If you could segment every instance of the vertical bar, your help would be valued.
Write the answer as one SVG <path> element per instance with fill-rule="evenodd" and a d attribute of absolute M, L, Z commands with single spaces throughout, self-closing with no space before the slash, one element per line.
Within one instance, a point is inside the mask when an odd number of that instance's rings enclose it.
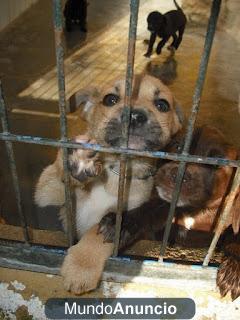
<path fill-rule="evenodd" d="M 122 133 L 125 143 L 123 147 L 128 147 L 128 140 L 129 128 L 131 112 L 131 101 L 132 87 L 134 71 L 135 49 L 137 28 L 138 16 L 139 4 L 139 0 L 130 0 L 130 17 L 129 30 L 128 43 L 127 66 L 126 74 L 125 95 L 124 101 L 123 122 L 123 128 Z M 122 154 L 120 158 L 120 175 L 119 180 L 118 199 L 118 203 L 116 219 L 116 228 L 115 235 L 114 251 L 113 255 L 117 257 L 119 244 L 121 228 L 122 216 L 124 201 L 124 188 L 126 172 L 126 167 L 127 159 L 126 155 Z"/>
<path fill-rule="evenodd" d="M 219 13 L 221 5 L 221 0 L 213 0 L 209 21 L 207 29 L 206 36 L 203 53 L 201 59 L 198 77 L 193 98 L 193 104 L 191 114 L 188 123 L 187 131 L 184 145 L 182 155 L 188 155 L 191 143 L 194 127 L 199 109 L 200 105 L 200 101 L 202 93 L 206 75 L 207 69 L 208 64 L 217 23 Z M 179 195 L 184 174 L 186 166 L 186 162 L 181 162 L 179 165 L 174 193 L 171 203 L 166 226 L 164 233 L 163 242 L 160 251 L 160 255 L 159 262 L 163 261 L 163 257 L 167 244 L 171 228 L 171 224 L 174 214 Z"/>
<path fill-rule="evenodd" d="M 12 142 L 8 141 L 5 141 L 6 148 L 9 161 L 12 178 L 13 182 L 14 190 L 16 196 L 18 212 L 20 218 L 20 222 L 23 229 L 24 238 L 26 243 L 28 244 L 30 239 L 27 227 L 27 221 L 26 217 L 24 213 L 21 194 L 19 184 L 19 180 L 18 178 L 16 165 Z M 7 134 L 10 133 L 9 131 L 9 127 L 7 111 L 3 95 L 2 86 L 1 80 L 0 82 L 0 114 L 3 132 L 3 133 Z"/>
<path fill-rule="evenodd" d="M 230 213 L 236 196 L 239 191 L 240 181 L 240 168 L 238 168 L 235 174 L 235 175 L 231 189 L 229 194 L 225 201 L 225 205 L 223 210 L 219 218 L 218 224 L 212 241 L 207 254 L 204 260 L 203 265 L 204 266 L 208 266 L 210 260 L 212 256 L 218 241 L 223 231 L 225 224 L 226 221 Z"/>
<path fill-rule="evenodd" d="M 64 50 L 62 42 L 63 27 L 62 26 L 62 11 L 61 0 L 53 0 L 54 29 L 55 37 L 55 49 L 56 53 L 57 73 L 58 81 L 59 103 L 60 121 L 61 141 L 67 141 L 67 125 L 66 108 L 65 85 L 64 60 Z M 74 243 L 73 223 L 73 215 L 72 198 L 70 186 L 70 180 L 67 163 L 68 153 L 68 149 L 64 147 L 62 148 L 63 154 L 64 182 L 65 182 L 65 205 L 67 213 L 67 230 L 69 242 L 70 247 Z"/>

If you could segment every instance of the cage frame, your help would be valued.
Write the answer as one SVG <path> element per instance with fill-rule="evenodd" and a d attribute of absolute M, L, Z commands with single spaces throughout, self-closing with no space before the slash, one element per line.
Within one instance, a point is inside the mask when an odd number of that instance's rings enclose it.
<path fill-rule="evenodd" d="M 72 196 L 70 186 L 70 178 L 67 165 L 68 149 L 73 148 L 79 148 L 93 150 L 100 152 L 120 154 L 120 167 L 117 216 L 116 223 L 116 233 L 113 258 L 108 259 L 107 267 L 113 268 L 117 264 L 120 268 L 127 268 L 127 274 L 131 273 L 131 269 L 138 262 L 130 260 L 124 260 L 117 258 L 121 227 L 123 204 L 124 185 L 127 160 L 129 156 L 139 156 L 173 160 L 179 162 L 175 188 L 161 247 L 159 261 L 152 264 L 158 268 L 153 272 L 157 272 L 163 266 L 169 266 L 164 260 L 164 255 L 170 233 L 172 221 L 179 195 L 184 174 L 187 163 L 194 163 L 233 167 L 237 168 L 230 191 L 233 195 L 240 183 L 240 160 L 231 160 L 227 159 L 202 157 L 188 154 L 190 147 L 194 128 L 200 107 L 200 103 L 216 28 L 217 21 L 221 6 L 221 0 L 213 0 L 205 38 L 205 42 L 199 68 L 198 76 L 193 97 L 192 109 L 188 122 L 186 135 L 182 154 L 177 154 L 160 151 L 140 151 L 128 149 L 128 132 L 131 110 L 131 97 L 134 72 L 134 63 L 138 18 L 139 0 L 129 0 L 130 6 L 130 15 L 125 92 L 124 105 L 125 119 L 124 128 L 125 146 L 120 148 L 107 147 L 96 144 L 82 143 L 77 143 L 69 140 L 67 133 L 67 105 L 65 91 L 64 54 L 62 39 L 63 25 L 61 0 L 53 0 L 53 12 L 57 74 L 58 81 L 60 124 L 60 140 L 31 136 L 12 134 L 9 127 L 8 114 L 1 82 L 0 83 L 0 114 L 3 131 L 0 135 L 0 140 L 5 142 L 17 204 L 18 211 L 24 236 L 24 243 L 13 241 L 2 241 L 0 245 L 0 266 L 19 269 L 57 274 L 66 252 L 64 249 L 52 248 L 31 244 L 31 239 L 28 228 L 23 206 L 16 163 L 13 148 L 13 143 L 25 143 L 62 148 L 63 152 L 63 159 L 65 190 L 65 203 L 67 214 L 67 231 L 69 247 L 73 244 L 73 221 L 74 207 L 72 203 Z M 199 272 L 192 277 L 203 277 L 204 273 L 209 272 L 211 277 L 214 272 L 208 265 L 221 233 L 224 221 L 230 212 L 233 201 L 230 199 L 219 218 L 219 223 L 212 241 Z M 191 273 L 191 266 L 179 266 L 171 269 L 174 274 L 178 274 L 178 268 L 186 270 Z"/>

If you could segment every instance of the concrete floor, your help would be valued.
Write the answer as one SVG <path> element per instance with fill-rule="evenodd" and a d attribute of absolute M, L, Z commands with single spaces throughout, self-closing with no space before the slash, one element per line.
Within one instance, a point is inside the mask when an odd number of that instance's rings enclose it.
<path fill-rule="evenodd" d="M 37 3 L 21 16 L 0 34 L 0 71 L 7 104 L 10 111 L 9 115 L 12 132 L 22 134 L 55 138 L 59 138 L 58 111 L 58 96 L 55 63 L 54 40 L 51 9 L 51 2 L 45 0 Z M 125 75 L 128 26 L 129 17 L 128 12 L 128 0 L 116 1 L 105 0 L 103 5 L 100 1 L 94 0 L 89 4 L 88 25 L 88 33 L 84 34 L 77 30 L 69 34 L 64 34 L 64 41 L 66 52 L 65 68 L 66 74 L 66 93 L 68 97 L 77 90 L 90 85 L 100 87 L 113 78 Z M 226 31 L 221 27 L 216 36 L 203 95 L 198 122 L 214 125 L 221 129 L 232 143 L 240 147 L 238 103 L 240 70 L 239 66 L 240 42 L 236 34 L 231 35 L 231 23 L 226 19 Z M 169 53 L 165 48 L 161 56 L 152 55 L 151 61 L 142 55 L 146 50 L 143 40 L 149 37 L 146 27 L 146 16 L 148 12 L 157 8 L 163 12 L 173 8 L 172 1 L 164 1 L 163 5 L 156 0 L 142 2 L 140 7 L 135 67 L 137 73 L 147 69 L 157 76 L 163 73 L 167 74 L 170 86 L 181 105 L 187 117 L 191 107 L 193 93 L 198 71 L 198 67 L 204 41 L 205 28 L 187 27 L 182 44 L 174 58 L 169 57 Z M 50 210 L 39 210 L 32 202 L 32 196 L 37 178 L 42 169 L 54 159 L 56 151 L 52 148 L 19 144 L 14 144 L 16 158 L 25 210 L 30 225 L 36 228 L 44 228 L 46 221 L 45 212 Z M 1 155 L 0 187 L 2 194 L 0 205 L 0 215 L 8 224 L 19 224 L 16 212 L 16 207 L 3 144 L 1 142 Z M 54 208 L 50 208 L 51 214 L 47 215 L 48 229 L 60 229 Z M 77 119 L 70 119 L 69 122 L 78 120 L 80 132 L 84 128 L 84 124 Z M 235 6 L 240 6 L 235 0 Z"/>

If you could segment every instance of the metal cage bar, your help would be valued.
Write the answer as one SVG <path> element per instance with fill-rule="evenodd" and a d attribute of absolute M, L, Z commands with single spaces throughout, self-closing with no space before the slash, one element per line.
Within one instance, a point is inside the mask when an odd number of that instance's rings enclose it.
<path fill-rule="evenodd" d="M 200 106 L 200 101 L 202 93 L 206 75 L 209 59 L 211 52 L 212 45 L 214 37 L 219 13 L 221 5 L 221 0 L 214 0 L 212 4 L 210 16 L 206 34 L 204 48 L 199 68 L 199 72 L 193 98 L 193 103 L 190 117 L 188 123 L 186 136 L 182 153 L 183 155 L 188 156 L 193 134 L 194 126 L 196 122 L 197 117 Z M 164 233 L 162 245 L 160 251 L 160 256 L 159 261 L 162 261 L 166 248 L 171 228 L 172 221 L 180 192 L 183 178 L 185 171 L 186 165 L 186 161 L 180 162 L 177 174 L 175 189 L 173 195 L 168 216 L 166 227 Z"/>
<path fill-rule="evenodd" d="M 124 147 L 127 149 L 128 145 L 129 127 L 131 114 L 131 103 L 132 87 L 134 71 L 135 49 L 137 28 L 138 16 L 139 4 L 139 0 L 130 0 L 130 15 L 129 30 L 128 43 L 127 66 L 126 74 L 125 95 L 124 99 L 123 122 L 123 133 Z M 116 220 L 116 230 L 115 237 L 114 250 L 113 255 L 117 257 L 119 244 L 120 237 L 122 216 L 124 199 L 124 189 L 126 173 L 127 159 L 126 154 L 121 154 L 120 163 L 120 175 L 119 179 L 118 200 Z"/>
<path fill-rule="evenodd" d="M 122 197 L 124 190 L 124 186 L 126 162 L 127 156 L 132 155 L 167 159 L 181 162 L 179 167 L 174 199 L 171 205 L 169 216 L 160 255 L 163 257 L 171 226 L 171 217 L 174 213 L 186 164 L 189 162 L 224 166 L 226 165 L 240 168 L 240 161 L 218 158 L 209 158 L 189 155 L 188 153 L 191 142 L 193 130 L 199 109 L 201 96 L 205 78 L 217 21 L 218 14 L 220 9 L 221 0 L 214 0 L 211 11 L 203 53 L 200 65 L 198 78 L 193 99 L 193 105 L 184 146 L 182 154 L 172 154 L 160 151 L 156 152 L 129 150 L 127 148 L 128 129 L 130 117 L 130 107 L 133 73 L 135 47 L 139 0 L 131 0 L 128 55 L 128 59 L 126 77 L 125 100 L 124 102 L 126 111 L 125 116 L 125 126 L 124 133 L 126 144 L 124 148 L 109 148 L 94 144 L 80 144 L 69 141 L 67 137 L 67 128 L 65 90 L 64 63 L 64 58 L 62 42 L 61 38 L 62 34 L 62 23 L 61 0 L 53 0 L 54 12 L 54 23 L 57 65 L 59 93 L 60 127 L 61 127 L 61 140 L 48 139 L 34 136 L 14 135 L 9 132 L 7 114 L 2 91 L 0 91 L 0 114 L 2 122 L 3 133 L 0 133 L 0 140 L 5 141 L 10 163 L 18 205 L 18 210 L 22 221 L 26 221 L 24 215 L 23 211 L 15 161 L 12 146 L 12 142 L 18 142 L 45 145 L 63 148 L 63 157 L 65 180 L 65 192 L 68 214 L 68 233 L 71 245 L 73 236 L 72 223 L 72 209 L 71 194 L 67 164 L 67 148 L 75 148 L 92 149 L 101 152 L 120 154 L 122 158 L 121 163 L 121 169 L 119 185 L 119 194 L 118 211 L 116 228 L 117 234 L 114 253 L 117 255 L 121 224 L 122 202 Z M 220 228 L 216 233 L 203 264 L 205 267 L 211 257 L 219 237 Z M 219 226 L 223 223 L 228 214 L 231 204 L 231 200 L 226 206 L 219 221 Z M 232 191 L 239 183 L 239 168 L 235 177 Z M 29 239 L 27 231 L 27 224 L 24 222 L 25 240 Z"/>
<path fill-rule="evenodd" d="M 7 141 L 14 141 L 22 143 L 27 143 L 31 144 L 44 145 L 55 147 L 78 148 L 92 150 L 99 152 L 120 154 L 124 154 L 134 156 L 155 158 L 171 160 L 178 161 L 183 161 L 202 164 L 206 164 L 222 166 L 240 167 L 240 160 L 233 160 L 221 158 L 216 158 L 204 157 L 193 155 L 187 155 L 172 153 L 161 151 L 152 151 L 154 152 L 147 151 L 143 151 L 133 150 L 125 148 L 111 147 L 105 147 L 97 144 L 81 143 L 73 142 L 68 140 L 66 141 L 61 141 L 53 139 L 44 138 L 36 136 L 26 136 L 10 134 L 0 133 L 0 140 Z"/>
<path fill-rule="evenodd" d="M 26 216 L 25 216 L 23 207 L 21 194 L 19 181 L 17 171 L 15 158 L 13 148 L 12 142 L 8 140 L 5 140 L 5 142 L 7 154 L 9 161 L 13 184 L 14 190 L 16 197 L 18 212 L 20 218 L 20 222 L 23 229 L 24 238 L 27 245 L 29 243 L 29 239 L 30 239 L 27 227 L 27 221 Z M 9 124 L 6 105 L 4 99 L 2 88 L 2 84 L 0 80 L 0 114 L 2 126 L 3 133 L 7 136 L 9 133 Z"/>
<path fill-rule="evenodd" d="M 225 206 L 218 220 L 218 224 L 216 230 L 215 229 L 215 234 L 212 240 L 211 244 L 209 248 L 206 256 L 203 262 L 204 267 L 208 266 L 210 260 L 214 252 L 215 248 L 224 228 L 225 223 L 228 217 L 229 216 L 236 196 L 239 191 L 240 181 L 240 168 L 238 168 L 235 174 L 234 180 L 233 180 L 230 192 L 226 200 Z"/>
<path fill-rule="evenodd" d="M 61 133 L 61 141 L 67 141 L 67 125 L 66 108 L 65 85 L 64 60 L 64 50 L 62 42 L 62 35 L 63 31 L 62 22 L 62 11 L 61 0 L 53 0 L 53 12 L 54 24 L 55 44 L 55 48 L 57 67 L 58 88 L 59 96 L 60 127 Z M 70 184 L 70 179 L 67 162 L 68 162 L 68 151 L 66 147 L 62 146 L 63 163 L 64 175 L 65 199 L 65 205 L 67 217 L 67 231 L 70 247 L 74 242 L 73 217 L 73 213 L 72 198 Z"/>

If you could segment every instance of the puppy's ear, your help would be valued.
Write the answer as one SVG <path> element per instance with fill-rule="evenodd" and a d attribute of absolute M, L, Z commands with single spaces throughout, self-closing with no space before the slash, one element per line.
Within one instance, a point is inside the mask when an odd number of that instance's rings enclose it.
<path fill-rule="evenodd" d="M 173 134 L 174 134 L 179 131 L 183 127 L 185 119 L 184 114 L 181 107 L 178 102 L 174 99 L 174 110 L 175 108 L 174 118 L 175 126 L 172 127 L 174 127 L 174 131 Z"/>
<path fill-rule="evenodd" d="M 96 100 L 99 95 L 99 91 L 95 88 L 91 88 L 93 89 L 84 90 L 80 90 L 75 93 L 69 98 L 68 103 L 68 107 L 71 113 L 75 112 L 80 109 L 80 113 L 82 118 L 87 121 L 89 120 L 89 117 L 93 108 L 96 104 Z"/>

